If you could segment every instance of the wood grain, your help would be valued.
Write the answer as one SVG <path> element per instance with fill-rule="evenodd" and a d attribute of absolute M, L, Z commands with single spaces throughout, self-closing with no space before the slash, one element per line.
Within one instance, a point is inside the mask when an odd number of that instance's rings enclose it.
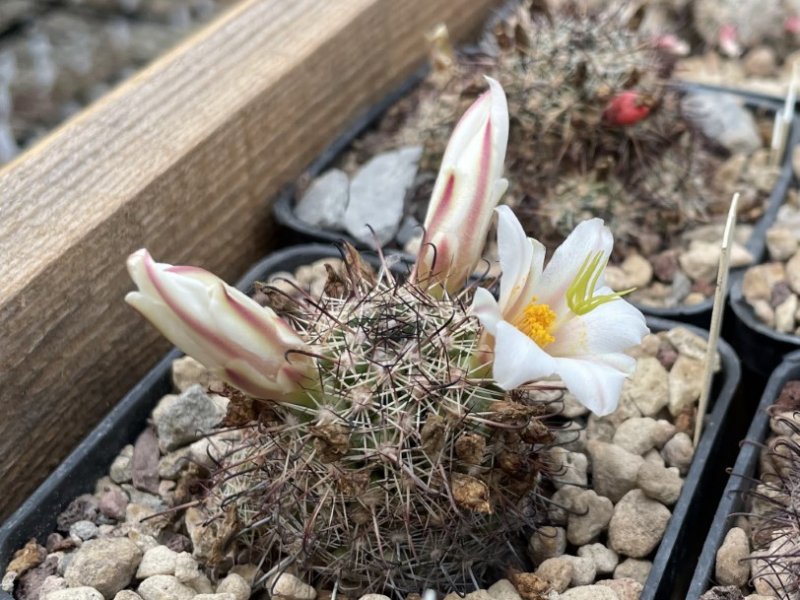
<path fill-rule="evenodd" d="M 267 199 L 295 176 L 359 113 L 401 82 L 425 59 L 424 32 L 444 20 L 456 38 L 475 28 L 486 15 L 494 0 L 246 0 L 60 129 L 0 172 L 0 477 L 0 518 L 8 515 L 166 349 L 165 343 L 121 300 L 131 285 L 124 268 L 125 257 L 145 245 L 159 261 L 202 265 L 231 281 L 270 248 L 274 232 Z"/>

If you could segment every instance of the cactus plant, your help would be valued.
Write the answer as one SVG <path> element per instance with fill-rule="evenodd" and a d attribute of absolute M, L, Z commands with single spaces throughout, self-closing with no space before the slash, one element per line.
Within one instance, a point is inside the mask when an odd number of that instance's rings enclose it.
<path fill-rule="evenodd" d="M 132 254 L 127 265 L 139 289 L 126 299 L 170 339 L 206 364 L 213 374 L 265 404 L 255 413 L 235 408 L 249 401 L 232 394 L 231 433 L 213 452 L 218 468 L 210 477 L 202 509 L 222 542 L 230 534 L 249 556 L 261 555 L 267 579 L 290 568 L 323 588 L 352 595 L 385 590 L 400 596 L 427 588 L 463 591 L 479 586 L 493 569 L 522 565 L 525 538 L 544 521 L 548 476 L 561 468 L 547 448 L 555 441 L 552 421 L 560 407 L 547 392 L 566 389 L 600 415 L 615 410 L 622 384 L 636 362 L 624 353 L 648 332 L 641 314 L 602 283 L 612 245 L 612 236 L 598 218 L 581 224 L 546 264 L 543 244 L 527 238 L 509 208 L 499 208 L 498 244 L 503 275 L 499 283 L 499 305 L 485 288 L 477 290 L 467 280 L 479 260 L 493 211 L 507 185 L 501 175 L 509 130 L 504 90 L 490 79 L 490 88 L 466 112 L 450 139 L 430 204 L 423 250 L 405 279 L 395 278 L 385 259 L 376 273 L 351 246 L 344 245 L 342 268 L 330 268 L 321 296 L 260 286 L 264 307 L 203 270 L 155 263 L 145 250 Z M 219 547 L 209 560 L 221 560 L 225 554 Z"/>

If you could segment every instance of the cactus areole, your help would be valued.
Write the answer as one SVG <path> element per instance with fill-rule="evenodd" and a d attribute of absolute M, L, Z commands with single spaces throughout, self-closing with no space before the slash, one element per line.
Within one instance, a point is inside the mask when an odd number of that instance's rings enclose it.
<path fill-rule="evenodd" d="M 261 561 L 267 586 L 280 572 L 291 571 L 314 585 L 353 597 L 368 592 L 386 592 L 401 597 L 430 588 L 443 592 L 475 590 L 492 572 L 524 567 L 525 537 L 547 521 L 548 476 L 559 469 L 549 453 L 560 406 L 551 392 L 568 389 L 591 409 L 608 412 L 617 405 L 619 388 L 633 361 L 622 353 L 647 332 L 642 315 L 602 284 L 612 236 L 598 219 L 584 225 L 580 233 L 559 248 L 545 269 L 543 246 L 525 236 L 508 208 L 500 212 L 499 243 L 502 272 L 499 304 L 486 289 L 468 285 L 466 277 L 478 264 L 491 216 L 506 184 L 501 176 L 508 131 L 508 117 L 503 89 L 493 81 L 490 88 L 462 118 L 450 143 L 431 206 L 423 251 L 412 271 L 397 279 L 388 268 L 372 269 L 350 246 L 343 246 L 341 268 L 328 267 L 328 279 L 321 296 L 266 287 L 267 308 L 199 269 L 155 263 L 143 250 L 131 256 L 128 267 L 139 289 L 126 299 L 178 346 L 205 364 L 214 375 L 245 393 L 232 392 L 231 407 L 254 398 L 264 399 L 247 419 L 229 418 L 230 428 L 217 436 L 217 469 L 209 476 L 201 507 L 220 538 L 219 550 L 208 557 L 208 563 L 245 553 L 250 561 Z"/>

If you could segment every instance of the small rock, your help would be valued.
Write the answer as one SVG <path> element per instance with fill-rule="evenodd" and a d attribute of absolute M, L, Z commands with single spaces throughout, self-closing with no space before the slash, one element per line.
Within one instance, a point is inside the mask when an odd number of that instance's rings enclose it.
<path fill-rule="evenodd" d="M 340 230 L 344 228 L 344 219 L 349 200 L 350 181 L 346 173 L 338 169 L 330 169 L 314 180 L 294 207 L 295 215 L 301 220 L 314 227 L 331 230 Z"/>
<path fill-rule="evenodd" d="M 180 392 L 184 392 L 192 386 L 197 384 L 204 388 L 208 386 L 210 382 L 210 376 L 207 368 L 194 358 L 188 356 L 184 356 L 173 361 L 172 366 L 172 379 L 174 387 Z"/>
<path fill-rule="evenodd" d="M 659 280 L 668 283 L 672 282 L 678 269 L 678 252 L 675 250 L 667 250 L 651 257 L 650 259 L 655 277 Z"/>
<path fill-rule="evenodd" d="M 585 490 L 574 496 L 571 506 L 572 512 L 569 513 L 567 520 L 567 538 L 571 544 L 578 546 L 584 545 L 595 539 L 608 525 L 613 514 L 614 508 L 612 501 L 608 497 L 600 496 L 593 490 Z"/>
<path fill-rule="evenodd" d="M 114 460 L 109 470 L 109 475 L 112 481 L 119 484 L 130 482 L 132 477 L 132 467 L 133 445 L 130 444 L 125 446 L 118 456 Z"/>
<path fill-rule="evenodd" d="M 199 575 L 201 576 L 184 583 L 198 594 L 214 594 L 214 588 L 209 578 L 204 574 Z"/>
<path fill-rule="evenodd" d="M 158 445 L 158 440 L 152 428 L 148 427 L 138 436 L 135 442 L 133 456 L 131 460 L 132 482 L 137 489 L 157 494 L 159 485 L 158 468 L 160 455 Z"/>
<path fill-rule="evenodd" d="M 683 303 L 689 306 L 700 304 L 706 300 L 707 296 L 700 292 L 692 292 L 687 295 L 683 298 Z"/>
<path fill-rule="evenodd" d="M 732 153 L 750 154 L 761 147 L 761 139 L 759 135 L 757 125 L 751 112 L 744 107 L 739 98 L 730 94 L 724 94 L 706 91 L 689 93 L 681 100 L 681 107 L 687 119 L 697 126 L 706 137 L 719 144 Z"/>
<path fill-rule="evenodd" d="M 648 555 L 659 543 L 666 529 L 671 513 L 664 505 L 649 498 L 640 490 L 636 489 L 627 493 L 614 508 L 614 513 L 609 524 L 609 546 L 616 552 L 635 558 L 642 558 Z"/>
<path fill-rule="evenodd" d="M 202 593 L 194 596 L 193 600 L 237 600 L 233 593 Z"/>
<path fill-rule="evenodd" d="M 643 457 L 647 463 L 660 466 L 660 467 L 665 468 L 666 464 L 661 454 L 657 449 L 653 449 L 643 455 Z M 637 475 L 637 481 L 638 479 L 638 473 Z"/>
<path fill-rule="evenodd" d="M 193 600 L 196 594 L 194 590 L 181 583 L 176 577 L 169 575 L 154 575 L 143 580 L 139 585 L 137 591 L 143 600 Z"/>
<path fill-rule="evenodd" d="M 488 588 L 488 593 L 496 600 L 522 600 L 520 595 L 512 583 L 506 579 L 501 579 Z M 369 598 L 366 600 L 384 600 L 384 598 Z M 364 600 L 365 596 L 363 596 L 358 600 Z M 366 595 L 369 596 L 378 596 L 376 595 Z M 387 597 L 386 600 L 390 600 Z"/>
<path fill-rule="evenodd" d="M 221 396 L 210 396 L 197 384 L 179 395 L 167 395 L 158 404 L 153 413 L 153 417 L 157 430 L 159 443 L 164 451 L 170 451 L 195 441 L 204 435 L 211 432 L 224 418 L 227 410 L 228 399 Z"/>
<path fill-rule="evenodd" d="M 773 286 L 769 303 L 771 307 L 776 308 L 793 294 L 787 282 L 783 282 L 778 282 Z"/>
<path fill-rule="evenodd" d="M 678 326 L 664 332 L 663 334 L 667 341 L 677 350 L 680 355 L 700 360 L 705 360 L 707 345 L 707 340 L 703 337 L 683 326 Z"/>
<path fill-rule="evenodd" d="M 800 251 L 798 251 L 788 261 L 785 266 L 785 274 L 790 287 L 795 294 L 800 294 Z"/>
<path fill-rule="evenodd" d="M 691 242 L 689 248 L 679 255 L 679 263 L 683 271 L 694 281 L 706 281 L 710 282 L 715 280 L 721 254 L 721 248 L 719 242 L 705 242 L 696 240 Z M 753 255 L 743 246 L 733 242 L 730 249 L 730 266 L 733 268 L 751 265 L 755 262 Z"/>
<path fill-rule="evenodd" d="M 558 490 L 552 495 L 548 510 L 548 515 L 552 523 L 558 525 L 566 525 L 568 520 L 569 511 L 571 511 L 577 496 L 586 490 L 572 486 L 565 486 Z"/>
<path fill-rule="evenodd" d="M 550 452 L 553 461 L 554 471 L 553 479 L 557 489 L 566 485 L 574 485 L 580 487 L 588 485 L 588 474 L 587 476 L 588 462 L 587 458 L 584 454 L 576 452 L 571 452 L 560 447 L 553 447 Z"/>
<path fill-rule="evenodd" d="M 647 356 L 637 359 L 636 369 L 632 376 L 623 383 L 622 396 L 637 406 L 643 415 L 647 417 L 653 417 L 663 409 L 669 403 L 668 388 L 668 373 L 657 357 Z"/>
<path fill-rule="evenodd" d="M 567 546 L 565 529 L 561 527 L 543 526 L 533 533 L 530 538 L 528 546 L 528 552 L 534 564 L 539 564 L 548 558 L 552 558 L 564 554 Z"/>
<path fill-rule="evenodd" d="M 288 600 L 315 600 L 317 593 L 315 589 L 289 573 L 283 573 L 277 577 L 273 584 L 268 588 L 271 592 L 272 597 L 279 597 Z"/>
<path fill-rule="evenodd" d="M 770 259 L 776 261 L 786 261 L 790 258 L 797 252 L 799 242 L 793 231 L 787 228 L 778 226 L 773 226 L 767 232 L 766 237 L 766 241 Z"/>
<path fill-rule="evenodd" d="M 743 600 L 744 596 L 739 588 L 735 586 L 716 586 L 704 593 L 700 598 L 700 600 Z M 775 596 L 770 596 L 771 600 Z"/>
<path fill-rule="evenodd" d="M 159 545 L 148 550 L 144 553 L 136 574 L 136 578 L 143 579 L 156 575 L 175 575 L 177 553 L 163 545 Z"/>
<path fill-rule="evenodd" d="M 585 585 L 573 588 L 559 595 L 557 600 L 619 600 L 617 594 L 609 587 L 597 585 Z"/>
<path fill-rule="evenodd" d="M 511 580 L 523 600 L 535 600 L 550 593 L 550 586 L 548 582 L 533 573 L 524 573 L 512 571 L 511 576 Z"/>
<path fill-rule="evenodd" d="M 85 541 L 96 537 L 98 530 L 97 525 L 91 521 L 82 520 L 75 523 L 70 526 L 69 533 L 70 537 L 77 538 L 82 541 Z"/>
<path fill-rule="evenodd" d="M 465 595 L 464 600 L 492 600 L 492 596 L 487 591 L 482 589 L 479 589 Z"/>
<path fill-rule="evenodd" d="M 746 300 L 751 304 L 758 300 L 770 301 L 772 290 L 776 283 L 786 280 L 786 270 L 784 264 L 780 262 L 773 262 L 757 265 L 746 270 L 742 282 L 742 292 Z"/>
<path fill-rule="evenodd" d="M 187 552 L 181 552 L 176 555 L 174 566 L 174 574 L 179 581 L 183 583 L 187 583 L 194 580 L 202 575 L 197 562 L 193 556 Z"/>
<path fill-rule="evenodd" d="M 142 552 L 133 542 L 126 538 L 102 538 L 87 541 L 75 552 L 74 556 L 64 572 L 65 579 L 69 587 L 79 587 L 83 586 L 95 588 L 105 597 L 111 597 L 129 584 L 137 568 L 142 557 Z"/>
<path fill-rule="evenodd" d="M 645 460 L 640 456 L 629 452 L 618 446 L 594 440 L 590 440 L 587 444 L 587 449 L 591 457 L 594 487 L 598 494 L 607 497 L 613 502 L 617 502 L 629 491 L 635 487 L 638 470 Z M 591 540 L 578 543 L 586 543 Z"/>
<path fill-rule="evenodd" d="M 643 560 L 632 558 L 628 558 L 620 563 L 615 570 L 613 575 L 614 579 L 632 579 L 644 585 L 646 582 L 652 567 L 652 562 L 647 560 Z"/>
<path fill-rule="evenodd" d="M 553 590 L 560 593 L 568 588 L 574 575 L 574 569 L 571 561 L 563 556 L 547 559 L 535 570 L 535 575 L 548 582 Z"/>
<path fill-rule="evenodd" d="M 594 414 L 590 414 L 587 423 L 586 430 L 586 436 L 587 440 L 594 440 L 602 442 L 610 443 L 616 430 L 615 424 L 603 417 L 598 417 Z"/>
<path fill-rule="evenodd" d="M 733 526 L 726 535 L 722 544 L 717 551 L 715 573 L 719 584 L 741 587 L 747 583 L 750 573 L 750 565 L 747 559 L 750 554 L 750 546 L 747 535 L 743 529 Z"/>
<path fill-rule="evenodd" d="M 679 498 L 683 483 L 678 470 L 673 467 L 668 469 L 653 463 L 646 461 L 640 468 L 637 478 L 637 486 L 649 497 L 668 506 L 675 504 Z"/>
<path fill-rule="evenodd" d="M 94 588 L 85 586 L 82 586 L 49 592 L 43 596 L 43 600 L 104 600 L 103 595 Z"/>
<path fill-rule="evenodd" d="M 570 585 L 573 587 L 590 585 L 594 582 L 596 575 L 596 568 L 594 563 L 591 558 L 571 556 L 566 554 L 564 558 L 570 561 L 573 567 L 573 576 Z"/>
<path fill-rule="evenodd" d="M 233 594 L 236 600 L 247 600 L 250 598 L 251 588 L 247 581 L 242 576 L 232 573 L 226 576 L 218 585 L 216 591 L 218 593 L 228 593 Z"/>
<path fill-rule="evenodd" d="M 98 506 L 101 513 L 107 517 L 116 520 L 124 520 L 128 502 L 128 498 L 119 487 L 114 487 L 103 493 L 99 498 Z"/>
<path fill-rule="evenodd" d="M 649 284 L 653 275 L 653 268 L 648 260 L 637 253 L 631 253 L 617 268 L 609 267 L 606 272 L 606 284 L 614 290 L 619 292 L 633 288 L 643 288 Z"/>
<path fill-rule="evenodd" d="M 577 550 L 578 557 L 588 558 L 592 560 L 595 566 L 596 574 L 601 575 L 612 574 L 619 562 L 619 558 L 616 552 L 606 547 L 604 544 L 597 543 L 582 546 Z"/>
<path fill-rule="evenodd" d="M 613 439 L 613 443 L 634 454 L 642 455 L 652 449 L 657 447 L 661 447 L 675 434 L 675 427 L 667 421 L 663 420 L 658 421 L 649 417 L 641 417 L 627 420 L 618 427 Z"/>
<path fill-rule="evenodd" d="M 691 406 L 699 400 L 702 388 L 704 361 L 683 355 L 679 355 L 669 374 L 668 380 L 669 398 L 669 411 L 673 417 L 681 413 L 686 407 Z"/>
<path fill-rule="evenodd" d="M 130 590 L 122 590 L 115 595 L 113 600 L 142 600 L 140 595 Z"/>
<path fill-rule="evenodd" d="M 774 328 L 780 333 L 793 333 L 795 329 L 795 314 L 798 308 L 798 296 L 791 294 L 779 305 L 775 307 L 774 316 Z"/>
<path fill-rule="evenodd" d="M 759 299 L 754 301 L 751 305 L 755 314 L 758 319 L 769 327 L 774 327 L 775 323 L 775 311 L 767 300 Z"/>
<path fill-rule="evenodd" d="M 643 588 L 643 584 L 630 578 L 621 578 L 617 579 L 610 579 L 598 581 L 597 585 L 605 586 L 613 590 L 617 595 L 620 600 L 639 600 Z"/>
<path fill-rule="evenodd" d="M 39 597 L 44 597 L 51 592 L 63 590 L 67 588 L 66 582 L 62 577 L 51 575 L 44 579 L 39 589 Z"/>
<path fill-rule="evenodd" d="M 6 570 L 20 575 L 31 569 L 36 567 L 44 561 L 47 556 L 47 552 L 46 548 L 38 544 L 35 539 L 30 539 L 22 549 L 16 551 L 13 558 L 9 563 Z"/>
<path fill-rule="evenodd" d="M 403 217 L 403 209 L 407 192 L 414 182 L 422 152 L 422 147 L 408 147 L 380 154 L 372 158 L 353 176 L 350 186 L 350 199 L 344 217 L 344 225 L 349 234 L 365 244 L 374 244 L 376 237 L 379 244 L 383 245 L 392 240 Z"/>
<path fill-rule="evenodd" d="M 4 592 L 11 593 L 13 592 L 15 583 L 17 578 L 17 574 L 15 571 L 7 570 L 0 581 L 0 589 Z"/>
<path fill-rule="evenodd" d="M 672 439 L 667 442 L 662 450 L 662 455 L 669 466 L 677 467 L 683 476 L 687 473 L 692 461 L 694 450 L 691 438 L 685 432 L 678 432 Z"/>

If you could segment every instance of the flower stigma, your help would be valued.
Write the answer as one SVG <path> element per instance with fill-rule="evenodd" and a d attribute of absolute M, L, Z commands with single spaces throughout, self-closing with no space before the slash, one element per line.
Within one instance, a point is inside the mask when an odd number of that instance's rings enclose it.
<path fill-rule="evenodd" d="M 603 304 L 616 300 L 636 289 L 632 288 L 623 291 L 594 296 L 594 291 L 601 275 L 607 266 L 608 258 L 604 260 L 602 250 L 586 257 L 574 279 L 567 289 L 566 294 L 567 305 L 575 315 L 585 315 Z"/>
<path fill-rule="evenodd" d="M 555 337 L 551 333 L 557 317 L 556 313 L 546 304 L 539 304 L 534 297 L 532 302 L 525 308 L 515 324 L 516 328 L 522 332 L 535 342 L 541 348 L 542 348 L 555 341 Z"/>

